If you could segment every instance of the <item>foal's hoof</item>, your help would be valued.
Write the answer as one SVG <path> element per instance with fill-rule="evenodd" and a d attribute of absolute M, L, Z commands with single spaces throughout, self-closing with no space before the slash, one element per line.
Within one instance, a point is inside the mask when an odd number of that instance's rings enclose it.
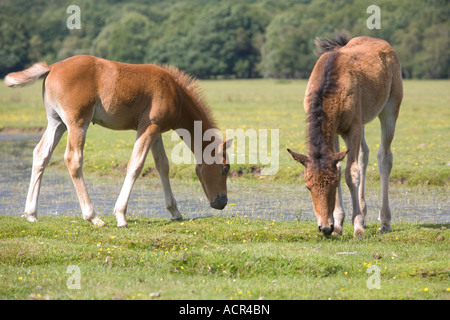
<path fill-rule="evenodd" d="M 360 228 L 358 228 L 354 230 L 354 237 L 356 237 L 363 238 L 365 235 L 364 229 Z"/>
<path fill-rule="evenodd" d="M 104 227 L 106 225 L 105 222 L 104 222 L 99 218 L 97 217 L 95 218 L 90 221 L 93 225 L 95 227 Z"/>
<path fill-rule="evenodd" d="M 127 229 L 128 227 L 128 225 L 127 224 L 123 224 L 119 225 L 118 223 L 117 228 L 123 228 Z"/>
<path fill-rule="evenodd" d="M 171 215 L 171 220 L 174 221 L 182 220 L 183 219 L 182 215 L 176 206 L 174 207 L 169 207 L 171 206 L 167 207 L 167 208 Z"/>
<path fill-rule="evenodd" d="M 27 221 L 32 222 L 38 222 L 37 218 L 34 216 L 30 216 L 25 214 L 25 216 L 27 220 Z"/>
<path fill-rule="evenodd" d="M 333 234 L 340 235 L 342 235 L 342 227 L 340 226 L 334 226 Z"/>

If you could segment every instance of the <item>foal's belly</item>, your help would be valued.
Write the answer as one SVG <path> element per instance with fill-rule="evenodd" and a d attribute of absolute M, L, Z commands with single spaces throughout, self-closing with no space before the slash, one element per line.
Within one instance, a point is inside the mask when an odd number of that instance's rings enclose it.
<path fill-rule="evenodd" d="M 124 107 L 120 107 L 112 108 L 105 109 L 103 105 L 99 104 L 94 107 L 94 114 L 92 120 L 92 124 L 98 124 L 104 127 L 114 130 L 136 130 L 138 125 L 138 119 L 134 112 L 128 108 Z"/>
<path fill-rule="evenodd" d="M 364 125 L 372 121 L 379 115 L 382 110 L 382 106 L 377 106 L 379 107 L 363 107 L 362 114 L 362 124 Z"/>
<path fill-rule="evenodd" d="M 368 123 L 374 120 L 383 110 L 387 99 L 382 99 L 381 96 L 379 100 L 374 102 L 375 103 L 368 103 L 364 104 L 361 106 L 362 110 L 361 111 L 362 119 L 362 123 L 363 125 Z"/>
<path fill-rule="evenodd" d="M 340 120 L 339 125 L 337 129 L 337 133 L 342 135 L 343 133 L 344 135 L 355 125 L 359 125 L 359 121 L 361 121 L 361 124 L 364 125 L 369 123 L 375 119 L 382 111 L 384 107 L 384 102 L 379 102 L 376 104 L 371 104 L 367 103 L 360 106 L 361 109 L 359 113 L 354 104 L 352 108 L 347 108 L 343 109 L 340 116 Z"/>

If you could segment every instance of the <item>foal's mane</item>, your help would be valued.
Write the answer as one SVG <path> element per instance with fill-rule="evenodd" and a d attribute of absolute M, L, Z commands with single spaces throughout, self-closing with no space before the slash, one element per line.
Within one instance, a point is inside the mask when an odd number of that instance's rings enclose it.
<path fill-rule="evenodd" d="M 200 115 L 201 115 L 206 119 L 201 119 L 208 121 L 212 128 L 217 128 L 216 122 L 211 111 L 211 110 L 206 101 L 205 96 L 203 91 L 198 84 L 198 80 L 192 76 L 176 67 L 168 65 L 164 65 L 163 68 L 169 72 L 173 76 L 176 81 L 184 90 L 189 97 L 193 100 L 194 104 L 193 104 L 198 110 Z"/>
<path fill-rule="evenodd" d="M 338 85 L 336 79 L 335 61 L 339 53 L 338 49 L 348 43 L 349 39 L 345 34 L 340 33 L 336 33 L 334 39 L 316 38 L 317 52 L 321 55 L 327 53 L 324 69 L 319 87 L 311 93 L 310 105 L 308 110 L 307 121 L 307 131 L 309 150 L 309 155 L 319 167 L 329 159 L 330 155 L 329 150 L 327 147 L 326 139 L 331 137 L 325 136 L 325 127 L 329 121 L 328 116 L 324 110 L 323 105 L 325 98 L 336 91 Z"/>
<path fill-rule="evenodd" d="M 333 51 L 328 55 L 320 85 L 311 95 L 310 104 L 307 117 L 307 131 L 309 150 L 309 156 L 320 165 L 322 160 L 327 160 L 329 151 L 327 148 L 326 139 L 324 130 L 328 121 L 328 117 L 323 108 L 324 99 L 333 92 L 334 92 L 337 86 L 334 76 L 333 70 L 337 52 Z"/>

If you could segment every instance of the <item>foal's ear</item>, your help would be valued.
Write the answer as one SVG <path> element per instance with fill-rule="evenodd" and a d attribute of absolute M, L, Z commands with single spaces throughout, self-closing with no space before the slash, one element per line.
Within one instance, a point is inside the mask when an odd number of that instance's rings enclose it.
<path fill-rule="evenodd" d="M 308 156 L 294 152 L 289 149 L 286 150 L 290 153 L 294 160 L 301 163 L 306 167 L 308 162 Z"/>
<path fill-rule="evenodd" d="M 334 154 L 333 159 L 333 160 L 335 163 L 336 164 L 343 160 L 349 151 L 348 149 L 347 151 L 339 152 Z"/>
<path fill-rule="evenodd" d="M 233 143 L 233 139 L 230 139 L 223 142 L 224 151 L 225 150 L 227 149 L 230 148 Z"/>
<path fill-rule="evenodd" d="M 233 139 L 228 139 L 230 140 L 223 140 L 221 144 L 218 147 L 219 154 L 220 153 L 225 153 L 227 149 L 231 147 L 233 143 Z"/>
<path fill-rule="evenodd" d="M 226 151 L 227 149 L 231 147 L 233 143 L 233 139 L 228 139 L 230 140 L 223 140 L 221 145 L 219 147 L 219 153 L 222 154 L 223 158 L 223 164 L 228 164 L 229 166 L 229 157 Z"/>

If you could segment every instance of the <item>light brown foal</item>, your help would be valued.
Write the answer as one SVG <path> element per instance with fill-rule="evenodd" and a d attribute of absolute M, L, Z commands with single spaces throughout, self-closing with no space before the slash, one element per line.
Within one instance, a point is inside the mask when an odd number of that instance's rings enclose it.
<path fill-rule="evenodd" d="M 304 102 L 304 107 L 308 116 L 308 155 L 298 154 L 288 149 L 294 159 L 305 166 L 305 182 L 312 195 L 313 205 L 319 228 L 326 236 L 333 232 L 341 234 L 345 215 L 342 205 L 342 197 L 340 183 L 340 162 L 347 155 L 345 178 L 351 194 L 353 210 L 352 220 L 354 227 L 354 235 L 364 235 L 365 219 L 367 209 L 364 194 L 365 178 L 369 155 L 369 149 L 366 143 L 364 133 L 364 125 L 378 117 L 381 125 L 381 142 L 377 157 L 382 189 L 382 201 L 380 213 L 381 231 L 391 231 L 391 214 L 388 195 L 389 178 L 393 162 L 391 147 L 400 106 L 403 95 L 403 89 L 399 59 L 394 51 L 386 41 L 367 37 L 358 37 L 350 40 L 345 36 L 337 34 L 335 40 L 317 39 L 316 44 L 321 54 L 312 72 L 307 87 Z M 346 142 L 347 152 L 339 152 L 339 134 Z"/>
<path fill-rule="evenodd" d="M 186 128 L 192 135 L 195 121 L 201 121 L 203 132 L 216 126 L 206 104 L 199 94 L 196 82 L 184 72 L 172 67 L 162 68 L 155 65 L 134 65 L 115 62 L 90 56 L 76 56 L 48 66 L 44 63 L 38 63 L 23 71 L 6 75 L 5 84 L 11 87 L 23 86 L 34 81 L 40 77 L 45 77 L 42 90 L 48 122 L 47 128 L 41 140 L 34 150 L 32 174 L 25 209 L 25 215 L 29 221 L 37 221 L 37 210 L 39 191 L 43 172 L 57 144 L 66 130 L 68 131 L 67 146 L 64 157 L 75 187 L 80 204 L 83 218 L 101 227 L 104 223 L 96 214 L 88 194 L 83 177 L 83 151 L 88 127 L 91 122 L 115 130 L 137 130 L 137 135 L 131 158 L 128 164 L 126 178 L 114 208 L 118 227 L 127 226 L 125 215 L 131 190 L 143 167 L 148 151 L 152 150 L 156 168 L 160 176 L 165 196 L 166 206 L 174 220 L 182 218 L 171 190 L 169 179 L 169 162 L 164 149 L 161 133 L 174 129 Z M 227 145 L 224 140 L 220 145 L 219 152 L 223 154 L 222 163 L 213 163 L 197 162 L 196 171 L 211 207 L 222 210 L 227 204 L 227 192 L 226 181 L 229 168 L 225 154 Z M 205 149 L 205 143 L 190 143 L 193 152 L 196 147 Z"/>

